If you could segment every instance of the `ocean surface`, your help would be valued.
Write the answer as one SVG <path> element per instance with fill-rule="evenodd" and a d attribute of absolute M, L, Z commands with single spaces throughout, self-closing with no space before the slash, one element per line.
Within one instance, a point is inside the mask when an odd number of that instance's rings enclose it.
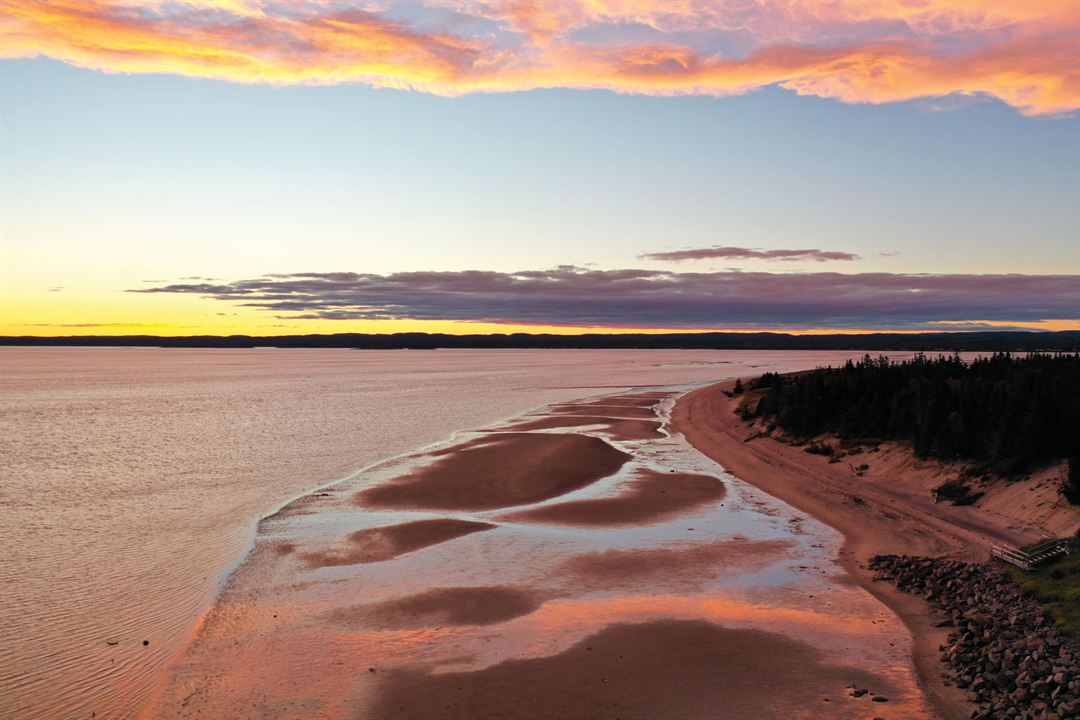
<path fill-rule="evenodd" d="M 460 430 L 488 426 L 544 405 L 633 388 L 674 388 L 771 370 L 780 372 L 844 361 L 850 352 L 485 350 L 425 351 L 127 349 L 123 348 L 0 348 L 0 692 L 0 717 L 11 718 L 137 718 L 163 684 L 167 668 L 181 658 L 226 577 L 251 547 L 255 523 L 310 490 L 349 478 L 364 467 L 444 440 Z"/>

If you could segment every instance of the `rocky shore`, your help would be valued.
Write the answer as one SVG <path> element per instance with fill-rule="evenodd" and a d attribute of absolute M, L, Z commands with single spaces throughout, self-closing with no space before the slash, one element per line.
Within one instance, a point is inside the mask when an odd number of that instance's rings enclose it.
<path fill-rule="evenodd" d="M 941 648 L 945 680 L 967 691 L 969 700 L 979 706 L 970 716 L 977 720 L 1029 718 L 1047 720 L 1063 720 L 1080 717 L 1080 642 L 1059 630 L 1040 604 L 995 565 L 935 558 L 878 554 L 869 563 L 879 579 L 893 581 L 900 590 L 924 597 L 943 612 L 942 625 L 954 628 Z"/>

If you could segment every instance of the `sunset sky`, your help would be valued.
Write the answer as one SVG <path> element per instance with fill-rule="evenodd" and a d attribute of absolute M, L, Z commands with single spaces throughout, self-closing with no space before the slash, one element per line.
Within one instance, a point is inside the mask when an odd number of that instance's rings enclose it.
<path fill-rule="evenodd" d="M 825 331 L 1080 327 L 1080 2 L 943 0 L 728 2 L 688 0 L 438 0 L 364 3 L 225 0 L 122 2 L 0 0 L 0 335 L 148 334 L 670 329 Z"/>

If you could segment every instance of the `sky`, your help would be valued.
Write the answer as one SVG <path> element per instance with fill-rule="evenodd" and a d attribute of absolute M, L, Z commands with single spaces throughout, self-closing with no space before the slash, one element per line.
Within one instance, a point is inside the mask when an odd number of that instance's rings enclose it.
<path fill-rule="evenodd" d="M 227 0 L 125 2 L 0 0 L 0 335 L 382 332 L 765 330 L 804 332 L 1005 328 L 1080 329 L 1080 3 L 946 0 L 730 2 L 605 0 L 372 2 Z"/>

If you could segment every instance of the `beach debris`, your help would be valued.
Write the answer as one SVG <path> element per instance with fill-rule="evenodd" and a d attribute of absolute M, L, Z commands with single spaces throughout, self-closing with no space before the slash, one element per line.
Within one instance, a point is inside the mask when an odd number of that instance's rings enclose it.
<path fill-rule="evenodd" d="M 150 643 L 150 641 L 146 639 L 145 638 L 142 642 L 143 646 L 148 646 Z"/>
<path fill-rule="evenodd" d="M 110 638 L 105 641 L 107 645 L 111 646 L 115 646 L 119 644 L 119 640 L 113 639 L 114 638 Z"/>

